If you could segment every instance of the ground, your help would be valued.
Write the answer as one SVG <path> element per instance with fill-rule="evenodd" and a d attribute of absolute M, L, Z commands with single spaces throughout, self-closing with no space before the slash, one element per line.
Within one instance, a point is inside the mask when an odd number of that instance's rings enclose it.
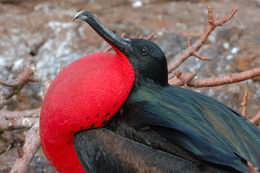
<path fill-rule="evenodd" d="M 65 0 L 0 0 L 0 80 L 10 80 L 17 74 L 22 67 L 36 62 L 37 75 L 44 81 L 47 77 L 54 78 L 63 62 L 67 65 L 80 57 L 105 49 L 107 45 L 86 23 L 72 20 L 74 15 L 81 10 L 88 10 L 92 12 L 109 28 L 118 34 L 126 33 L 126 37 L 132 38 L 141 36 L 146 36 L 154 32 L 156 36 L 152 39 L 164 50 L 169 62 L 177 53 L 186 48 L 186 41 L 188 36 L 192 36 L 194 41 L 200 35 L 207 24 L 207 6 L 212 6 L 216 15 L 224 16 L 231 12 L 233 7 L 237 6 L 239 10 L 233 19 L 223 26 L 216 29 L 198 53 L 211 57 L 213 61 L 207 62 L 191 58 L 179 68 L 185 71 L 196 71 L 199 78 L 224 75 L 230 73 L 239 72 L 260 66 L 260 2 L 256 0 L 245 1 L 241 0 L 219 0 L 215 1 L 203 0 L 144 0 L 140 1 L 134 0 L 130 1 L 122 0 L 77 0 L 73 1 Z M 245 90 L 249 92 L 248 107 L 248 117 L 254 116 L 260 108 L 260 78 L 256 78 L 238 84 L 226 85 L 218 87 L 204 88 L 195 90 L 213 97 L 240 112 L 241 108 L 240 104 Z M 18 156 L 15 148 L 23 145 L 25 131 L 19 131 L 4 132 L 3 136 L 9 140 L 6 144 L 0 140 L 0 173 L 8 172 Z M 39 107 L 41 103 L 40 95 L 42 82 L 27 85 L 21 93 L 8 102 L 8 110 L 21 110 Z M 31 164 L 29 172 L 55 172 L 40 150 Z"/>

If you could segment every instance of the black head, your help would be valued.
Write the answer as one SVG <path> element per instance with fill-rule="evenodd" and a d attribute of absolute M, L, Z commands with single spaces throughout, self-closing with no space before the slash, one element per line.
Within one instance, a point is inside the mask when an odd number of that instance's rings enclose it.
<path fill-rule="evenodd" d="M 148 40 L 140 39 L 130 39 L 128 48 L 125 53 L 129 59 L 130 63 L 132 64 L 135 70 L 136 80 L 137 84 L 140 80 L 144 80 L 148 79 L 152 80 L 157 83 L 163 85 L 167 85 L 168 83 L 168 77 L 167 62 L 164 54 L 160 48 L 159 46 L 158 46 L 154 43 Z"/>
<path fill-rule="evenodd" d="M 141 81 L 146 80 L 151 80 L 161 85 L 167 85 L 168 81 L 167 62 L 164 54 L 160 48 L 157 45 L 150 41 L 142 39 L 129 39 L 120 37 L 115 34 L 101 24 L 95 16 L 91 13 L 87 11 L 82 11 L 75 15 L 74 20 L 79 18 L 85 21 L 103 38 L 110 44 L 121 52 L 128 57 L 130 62 L 134 68 L 136 77 L 135 84 L 137 84 Z"/>

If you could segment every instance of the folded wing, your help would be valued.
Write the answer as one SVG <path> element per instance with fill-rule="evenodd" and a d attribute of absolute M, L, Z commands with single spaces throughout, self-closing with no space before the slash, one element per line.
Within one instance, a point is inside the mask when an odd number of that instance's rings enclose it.
<path fill-rule="evenodd" d="M 186 150 L 199 159 L 209 162 L 230 167 L 242 172 L 246 172 L 249 170 L 246 164 L 247 160 L 257 167 L 260 168 L 260 131 L 245 118 L 236 112 L 219 102 L 209 97 L 193 91 L 173 86 L 162 87 L 151 83 L 139 87 L 131 96 L 128 100 L 125 106 L 124 113 L 130 125 L 138 127 L 146 126 L 150 126 L 150 128 L 166 138 L 171 142 L 178 145 Z"/>

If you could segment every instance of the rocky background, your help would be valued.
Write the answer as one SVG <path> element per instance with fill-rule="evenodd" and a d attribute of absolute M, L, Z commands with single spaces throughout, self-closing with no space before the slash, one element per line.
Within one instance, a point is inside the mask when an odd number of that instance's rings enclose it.
<path fill-rule="evenodd" d="M 154 32 L 155 36 L 152 40 L 160 45 L 169 60 L 175 55 L 186 48 L 186 41 L 188 36 L 192 36 L 194 41 L 199 37 L 207 23 L 207 6 L 213 6 L 213 13 L 223 17 L 231 12 L 232 8 L 237 6 L 239 10 L 233 19 L 222 27 L 218 27 L 210 36 L 199 52 L 202 55 L 211 57 L 213 61 L 207 62 L 191 58 L 178 68 L 186 72 L 197 71 L 197 78 L 217 76 L 242 71 L 260 66 L 260 0 L 254 0 L 189 0 L 128 0 L 13 0 L 0 0 L 0 80 L 7 81 L 13 79 L 20 71 L 22 67 L 35 63 L 37 70 L 36 74 L 43 82 L 29 83 L 19 94 L 8 101 L 8 110 L 23 110 L 40 107 L 41 101 L 42 84 L 47 77 L 53 79 L 59 71 L 61 64 L 67 65 L 80 57 L 106 49 L 107 45 L 86 23 L 72 20 L 74 15 L 81 10 L 88 10 L 92 12 L 109 28 L 118 34 L 126 33 L 126 37 L 132 37 L 147 36 Z M 249 118 L 255 116 L 260 107 L 260 77 L 239 83 L 217 87 L 194 89 L 213 97 L 240 112 L 242 99 L 244 91 L 248 91 L 248 106 L 247 113 Z M 1 135 L 8 141 L 0 141 L 0 173 L 8 172 L 18 156 L 17 149 L 23 145 L 26 130 L 4 131 L 0 130 Z M 56 171 L 48 163 L 40 149 L 31 164 L 29 172 L 45 172 L 51 173 Z"/>

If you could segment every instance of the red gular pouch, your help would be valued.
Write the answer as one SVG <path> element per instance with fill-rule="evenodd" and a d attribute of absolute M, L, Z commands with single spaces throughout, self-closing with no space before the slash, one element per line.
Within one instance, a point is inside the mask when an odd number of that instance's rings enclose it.
<path fill-rule="evenodd" d="M 58 172 L 65 173 L 78 173 L 85 172 L 78 159 L 76 152 L 73 146 L 73 135 L 77 132 L 88 129 L 103 127 L 120 108 L 127 98 L 132 88 L 135 78 L 134 70 L 127 57 L 123 52 L 128 40 L 120 37 L 116 35 L 103 26 L 91 13 L 85 11 L 77 14 L 74 19 L 79 18 L 89 23 L 92 28 L 113 47 L 116 53 L 96 53 L 77 60 L 62 70 L 53 81 L 46 94 L 42 104 L 40 123 L 40 135 L 42 148 L 46 157 L 51 164 L 55 167 Z"/>

